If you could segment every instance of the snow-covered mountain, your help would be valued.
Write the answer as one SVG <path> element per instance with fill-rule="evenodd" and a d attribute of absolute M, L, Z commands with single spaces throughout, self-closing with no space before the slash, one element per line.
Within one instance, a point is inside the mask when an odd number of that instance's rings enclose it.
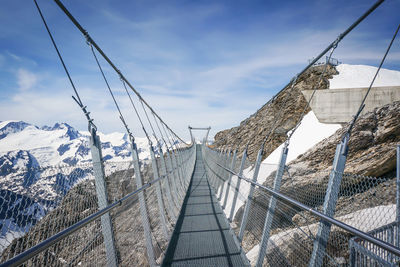
<path fill-rule="evenodd" d="M 22 235 L 50 210 L 56 207 L 68 190 L 81 181 L 93 178 L 93 174 L 88 132 L 79 132 L 66 123 L 56 123 L 53 127 L 47 126 L 40 127 L 21 121 L 2 121 L 0 125 L 0 252 L 14 239 Z M 98 133 L 102 144 L 102 150 L 105 167 L 109 169 L 128 165 L 121 162 L 131 161 L 130 145 L 127 134 L 117 133 L 106 134 Z M 150 156 L 147 138 L 134 138 L 137 144 L 140 160 L 148 161 Z"/>
<path fill-rule="evenodd" d="M 66 123 L 57 123 L 51 127 L 47 126 L 39 127 L 20 121 L 5 121 L 0 123 L 0 156 L 15 150 L 28 151 L 38 162 L 40 166 L 51 166 L 63 164 L 73 165 L 77 163 L 89 162 L 91 159 L 89 141 L 89 132 L 79 132 Z M 102 144 L 102 152 L 105 161 L 120 161 L 129 160 L 131 155 L 129 148 L 128 135 L 121 133 L 116 133 L 106 134 L 98 133 Z M 142 159 L 149 159 L 149 154 L 148 143 L 146 138 L 137 138 L 135 139 L 139 149 L 139 157 Z"/>

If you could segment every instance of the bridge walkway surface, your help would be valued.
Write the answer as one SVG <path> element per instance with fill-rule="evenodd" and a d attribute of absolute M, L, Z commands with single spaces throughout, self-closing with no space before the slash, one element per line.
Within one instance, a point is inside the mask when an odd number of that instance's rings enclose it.
<path fill-rule="evenodd" d="M 209 183 L 202 157 L 201 146 L 197 145 L 196 162 L 193 174 L 173 233 L 163 261 L 162 266 L 250 266 L 248 261 L 225 216 L 214 192 Z"/>

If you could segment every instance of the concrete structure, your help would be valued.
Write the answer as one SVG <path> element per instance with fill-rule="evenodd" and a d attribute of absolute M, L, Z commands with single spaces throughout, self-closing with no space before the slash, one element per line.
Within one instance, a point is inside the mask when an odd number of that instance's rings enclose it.
<path fill-rule="evenodd" d="M 320 122 L 323 123 L 338 123 L 343 124 L 349 122 L 356 113 L 368 89 L 369 88 L 344 88 L 342 89 L 335 89 L 317 90 L 310 104 L 311 108 Z M 375 108 L 381 106 L 391 103 L 395 101 L 400 101 L 400 86 L 390 86 L 386 87 L 373 87 L 366 100 L 364 109 L 362 114 L 371 111 Z M 307 101 L 309 100 L 312 94 L 313 90 L 304 90 L 302 92 Z"/>

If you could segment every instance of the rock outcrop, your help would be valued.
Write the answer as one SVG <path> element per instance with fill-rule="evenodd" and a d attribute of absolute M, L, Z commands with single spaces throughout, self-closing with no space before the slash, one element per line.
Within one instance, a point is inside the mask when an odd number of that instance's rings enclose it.
<path fill-rule="evenodd" d="M 384 220 L 395 216 L 376 208 L 380 206 L 389 206 L 395 204 L 396 188 L 395 174 L 396 166 L 396 147 L 400 140 L 400 101 L 380 107 L 360 117 L 353 128 L 349 143 L 349 149 L 346 166 L 340 189 L 335 216 L 344 216 L 352 214 L 352 225 L 364 231 L 375 229 L 369 225 L 378 227 Z M 321 210 L 325 195 L 336 147 L 347 129 L 347 124 L 330 137 L 325 139 L 290 163 L 282 180 L 281 192 L 317 210 Z M 297 227 L 308 226 L 315 230 L 315 223 L 319 221 L 315 216 L 279 201 L 274 219 L 272 233 L 277 234 Z M 244 248 L 249 250 L 259 242 L 270 197 L 265 191 L 256 189 L 245 236 L 243 241 Z M 340 228 L 335 228 L 328 245 L 328 252 L 336 257 L 344 257 L 346 262 L 348 259 L 348 241 L 351 236 Z M 287 247 L 286 254 L 304 254 L 298 246 Z M 235 224 L 240 225 L 243 206 L 235 215 Z M 264 185 L 270 187 L 275 176 L 273 172 L 267 179 Z M 371 209 L 375 212 L 366 212 L 357 217 L 358 211 Z M 284 242 L 296 244 L 294 238 L 289 238 Z M 394 208 L 389 211 L 394 212 Z"/>
<path fill-rule="evenodd" d="M 264 149 L 264 159 L 273 151 L 286 139 L 287 134 L 298 122 L 304 109 L 306 108 L 307 103 L 301 92 L 302 90 L 323 89 L 329 88 L 329 79 L 338 72 L 333 66 L 329 65 L 319 85 L 320 76 L 326 66 L 315 66 L 307 71 L 297 79 L 296 85 L 292 90 L 291 86 L 285 88 L 272 99 L 263 106 L 255 113 L 245 120 L 241 122 L 239 126 L 219 132 L 214 137 L 215 141 L 213 145 L 217 148 L 231 147 L 238 148 L 239 155 L 243 151 L 247 144 L 249 144 L 248 154 L 251 160 L 255 160 L 258 151 L 263 140 L 268 133 L 274 128 L 272 134 L 269 139 L 268 144 Z M 274 127 L 274 121 L 277 120 Z M 311 110 L 307 109 L 306 113 Z"/>

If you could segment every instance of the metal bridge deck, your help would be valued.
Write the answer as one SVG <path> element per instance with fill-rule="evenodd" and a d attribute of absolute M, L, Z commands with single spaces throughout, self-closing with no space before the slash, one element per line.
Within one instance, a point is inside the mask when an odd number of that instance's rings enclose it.
<path fill-rule="evenodd" d="M 233 232 L 209 183 L 203 161 L 201 151 L 201 146 L 198 145 L 197 150 L 195 169 L 182 206 L 179 217 L 166 252 L 162 266 L 249 266 L 248 261 L 234 236 Z"/>

